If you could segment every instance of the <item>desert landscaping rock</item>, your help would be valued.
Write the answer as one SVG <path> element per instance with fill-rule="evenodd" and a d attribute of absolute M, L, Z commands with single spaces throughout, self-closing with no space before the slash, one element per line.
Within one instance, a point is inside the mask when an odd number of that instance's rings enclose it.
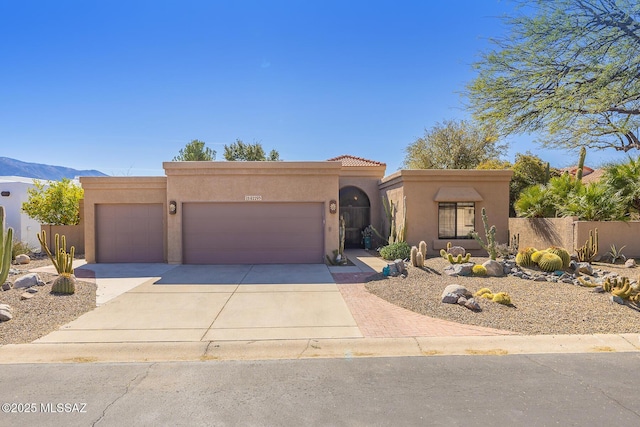
<path fill-rule="evenodd" d="M 595 293 L 594 288 L 561 282 L 548 282 L 546 274 L 536 269 L 518 269 L 524 277 L 536 278 L 541 281 L 525 280 L 511 275 L 500 277 L 457 276 L 453 277 L 441 273 L 451 265 L 441 257 L 426 259 L 424 270 L 408 266 L 408 277 L 404 279 L 385 277 L 381 274 L 372 276 L 365 285 L 370 292 L 398 306 L 432 317 L 466 324 L 506 330 L 527 335 L 534 334 L 584 334 L 637 333 L 640 329 L 640 312 L 625 305 L 611 303 L 611 293 Z M 444 288 L 452 284 L 463 286 L 473 293 L 484 287 L 509 294 L 514 307 L 493 303 L 481 304 L 482 311 L 463 310 L 456 305 L 441 303 Z M 595 282 L 600 281 L 608 274 L 622 276 L 629 274 L 623 265 L 593 264 L 593 277 L 580 276 Z M 471 258 L 472 262 L 483 263 L 487 258 Z M 557 281 L 558 276 L 550 273 Z"/>
<path fill-rule="evenodd" d="M 7 282 L 3 284 L 1 288 L 3 292 L 4 291 L 7 291 L 13 288 L 12 284 L 9 282 Z"/>
<path fill-rule="evenodd" d="M 42 286 L 45 284 L 37 273 L 29 273 L 20 277 L 15 280 L 13 286 L 15 289 L 24 288 L 28 288 L 34 286 Z"/>
<path fill-rule="evenodd" d="M 470 276 L 472 273 L 472 269 L 475 264 L 473 263 L 465 263 L 461 264 L 455 264 L 449 265 L 443 270 L 446 274 L 453 277 L 460 276 Z M 445 261 L 448 265 L 448 261 Z"/>
<path fill-rule="evenodd" d="M 457 304 L 460 297 L 459 295 L 451 293 L 450 293 L 443 295 L 441 302 L 443 303 L 448 304 Z"/>
<path fill-rule="evenodd" d="M 21 294 L 20 297 L 21 300 L 29 300 L 34 297 L 34 294 L 27 292 L 25 292 Z"/>
<path fill-rule="evenodd" d="M 582 262 L 581 262 L 577 264 L 577 271 L 582 274 L 593 275 L 593 269 L 590 263 Z"/>
<path fill-rule="evenodd" d="M 464 257 L 466 255 L 466 251 L 463 247 L 459 246 L 453 246 L 446 252 L 450 253 L 455 259 L 458 255 L 460 255 Z"/>
<path fill-rule="evenodd" d="M 51 284 L 57 275 L 48 273 L 39 273 L 44 283 L 37 293 L 29 300 L 21 300 L 20 296 L 26 289 L 13 289 L 0 293 L 0 303 L 11 306 L 12 321 L 0 322 L 0 345 L 11 344 L 29 343 L 55 330 L 96 307 L 96 287 L 95 283 L 79 281 L 76 287 L 76 293 L 72 295 L 61 295 L 51 294 Z M 18 277 L 28 273 L 29 269 L 52 265 L 48 258 L 32 258 L 31 263 L 27 265 L 15 265 Z"/>
<path fill-rule="evenodd" d="M 635 259 L 629 259 L 625 262 L 624 266 L 627 268 L 634 268 L 637 266 L 636 263 Z"/>
<path fill-rule="evenodd" d="M 494 277 L 500 277 L 504 275 L 504 271 L 503 266 L 500 262 L 493 260 L 489 260 L 481 264 L 486 268 L 487 272 L 487 276 Z"/>
<path fill-rule="evenodd" d="M 472 295 L 470 291 L 466 288 L 465 287 L 458 284 L 452 284 L 447 286 L 446 287 L 442 293 L 442 297 L 443 297 L 448 294 L 452 294 L 457 296 L 458 297 L 471 297 Z"/>
<path fill-rule="evenodd" d="M 13 317 L 10 306 L 6 304 L 0 304 L 0 322 L 5 322 L 12 319 Z"/>
<path fill-rule="evenodd" d="M 15 257 L 15 260 L 16 264 L 22 264 L 20 265 L 29 264 L 31 260 L 31 259 L 28 255 L 24 254 L 20 254 Z"/>

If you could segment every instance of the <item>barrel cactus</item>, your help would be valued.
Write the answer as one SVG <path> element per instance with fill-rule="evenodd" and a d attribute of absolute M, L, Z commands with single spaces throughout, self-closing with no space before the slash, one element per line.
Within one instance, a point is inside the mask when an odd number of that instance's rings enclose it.
<path fill-rule="evenodd" d="M 51 293 L 70 294 L 74 294 L 76 289 L 75 290 L 76 279 L 74 275 L 66 273 L 61 273 L 55 280 L 52 286 Z"/>
<path fill-rule="evenodd" d="M 555 246 L 553 246 L 549 248 L 548 247 L 547 251 L 554 254 L 558 255 L 562 260 L 563 264 L 562 268 L 564 269 L 568 268 L 571 261 L 571 257 L 567 250 L 563 248 Z"/>
<path fill-rule="evenodd" d="M 533 252 L 531 255 L 531 260 L 536 264 L 538 264 L 541 258 L 547 251 L 545 250 L 541 250 L 539 251 Z"/>
<path fill-rule="evenodd" d="M 531 255 L 537 251 L 535 248 L 529 247 L 517 252 L 515 260 L 517 265 L 524 267 L 533 267 L 536 263 L 531 259 Z"/>
<path fill-rule="evenodd" d="M 549 252 L 545 252 L 540 258 L 538 262 L 538 265 L 543 271 L 550 272 L 558 270 L 561 270 L 563 266 L 563 262 L 561 258 L 557 255 Z"/>
<path fill-rule="evenodd" d="M 512 304 L 510 296 L 505 292 L 500 292 L 493 295 L 492 301 L 498 303 L 505 305 L 510 305 Z"/>
<path fill-rule="evenodd" d="M 486 276 L 487 274 L 487 268 L 482 265 L 477 264 L 472 267 L 472 271 L 473 275 L 478 276 Z"/>

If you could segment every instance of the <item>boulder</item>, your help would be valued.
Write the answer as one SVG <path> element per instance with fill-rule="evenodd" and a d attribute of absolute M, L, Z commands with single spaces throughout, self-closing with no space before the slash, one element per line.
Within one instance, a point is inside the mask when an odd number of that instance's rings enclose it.
<path fill-rule="evenodd" d="M 584 262 L 580 262 L 578 263 L 577 264 L 577 271 L 580 273 L 589 275 L 593 275 L 593 268 L 590 263 Z"/>
<path fill-rule="evenodd" d="M 458 295 L 449 293 L 451 294 L 447 294 L 443 295 L 442 299 L 442 303 L 453 304 L 457 304 L 459 297 Z"/>
<path fill-rule="evenodd" d="M 5 282 L 1 287 L 2 291 L 7 291 L 11 289 L 13 285 L 9 282 Z"/>
<path fill-rule="evenodd" d="M 446 287 L 443 292 L 442 295 L 443 299 L 446 295 L 450 294 L 457 295 L 455 296 L 461 297 L 461 296 L 470 298 L 472 295 L 470 291 L 463 286 L 456 284 L 451 284 Z M 457 298 L 456 301 L 457 303 Z"/>
<path fill-rule="evenodd" d="M 15 262 L 18 264 L 29 264 L 31 260 L 29 256 L 25 254 L 20 254 L 15 257 Z"/>
<path fill-rule="evenodd" d="M 504 275 L 504 270 L 502 265 L 500 262 L 493 260 L 489 260 L 481 264 L 486 268 L 487 272 L 487 276 L 496 277 L 500 277 Z"/>
<path fill-rule="evenodd" d="M 471 298 L 467 300 L 465 304 L 465 307 L 473 311 L 480 311 L 482 310 L 480 304 L 474 299 L 476 298 Z"/>
<path fill-rule="evenodd" d="M 466 250 L 463 247 L 459 246 L 453 246 L 446 252 L 450 253 L 455 259 L 458 255 L 461 255 L 463 258 L 466 254 Z"/>
<path fill-rule="evenodd" d="M 406 269 L 404 261 L 401 259 L 396 259 L 394 262 L 396 268 L 399 274 L 404 274 L 406 273 Z"/>
<path fill-rule="evenodd" d="M 635 261 L 636 260 L 632 258 L 627 260 L 626 259 L 624 266 L 627 268 L 634 268 L 637 266 Z"/>
<path fill-rule="evenodd" d="M 37 273 L 29 273 L 15 280 L 13 284 L 14 288 L 29 288 L 33 286 L 44 286 L 44 283 Z"/>
<path fill-rule="evenodd" d="M 13 316 L 12 315 L 11 307 L 9 305 L 5 304 L 0 304 L 0 321 L 6 321 L 11 320 Z"/>
<path fill-rule="evenodd" d="M 472 269 L 475 264 L 473 263 L 464 263 L 462 264 L 453 264 L 449 266 L 444 268 L 444 273 L 450 276 L 468 276 L 472 275 Z"/>

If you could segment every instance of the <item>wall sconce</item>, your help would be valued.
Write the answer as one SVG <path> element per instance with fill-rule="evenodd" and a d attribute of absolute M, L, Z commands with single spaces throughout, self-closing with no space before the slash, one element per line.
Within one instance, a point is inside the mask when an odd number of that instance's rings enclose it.
<path fill-rule="evenodd" d="M 11 191 L 2 191 L 1 194 L 0 192 L 1 196 L 5 197 L 9 197 L 11 193 L 9 192 Z"/>
<path fill-rule="evenodd" d="M 337 201 L 335 200 L 331 200 L 329 204 L 329 210 L 330 214 L 336 214 L 337 212 L 337 206 L 338 208 Z"/>
<path fill-rule="evenodd" d="M 170 201 L 169 204 L 169 214 L 171 215 L 175 215 L 177 212 L 177 202 L 175 201 Z"/>

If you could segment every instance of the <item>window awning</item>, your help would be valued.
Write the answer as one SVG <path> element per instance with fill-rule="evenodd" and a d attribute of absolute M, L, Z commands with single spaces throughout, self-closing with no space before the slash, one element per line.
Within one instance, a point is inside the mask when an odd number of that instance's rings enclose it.
<path fill-rule="evenodd" d="M 477 202 L 483 200 L 482 196 L 472 187 L 441 187 L 436 194 L 434 200 L 437 202 Z"/>

